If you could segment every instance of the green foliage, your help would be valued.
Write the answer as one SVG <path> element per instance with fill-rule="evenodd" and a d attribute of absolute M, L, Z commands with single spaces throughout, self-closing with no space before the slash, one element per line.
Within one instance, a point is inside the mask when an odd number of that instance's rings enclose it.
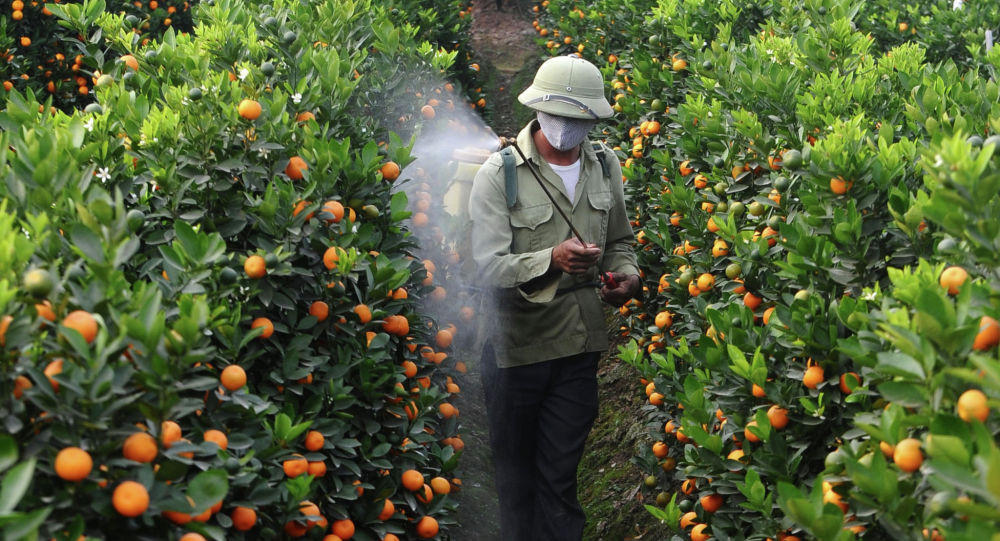
<path fill-rule="evenodd" d="M 791 533 L 818 539 L 921 538 L 937 530 L 947 539 L 968 539 L 997 530 L 996 493 L 987 488 L 997 450 L 997 346 L 984 340 L 1000 307 L 998 204 L 997 52 L 982 47 L 985 32 L 1000 23 L 1000 6 L 969 2 L 959 11 L 943 0 L 905 7 L 879 0 L 864 3 L 829 0 L 755 2 L 679 0 L 632 3 L 550 1 L 537 26 L 573 36 L 583 55 L 603 68 L 618 115 L 602 128 L 608 144 L 618 150 L 639 236 L 638 254 L 650 294 L 621 310 L 623 333 L 634 340 L 619 352 L 666 400 L 645 407 L 653 440 L 668 443 L 669 457 L 657 460 L 641 449 L 635 461 L 658 478 L 653 493 L 690 481 L 698 487 L 692 495 L 677 493 L 681 505 L 711 492 L 726 495 L 722 510 L 697 515 L 717 538 L 760 539 Z M 957 410 L 960 395 L 971 388 L 984 391 L 990 412 L 985 422 L 961 420 Z M 919 440 L 923 464 L 911 473 L 894 462 L 891 448 L 907 437 Z M 962 266 L 970 277 L 955 296 L 938 282 L 947 266 Z M 663 310 L 672 315 L 668 328 L 653 325 Z M 713 275 L 713 286 L 698 288 L 698 276 Z M 665 460 L 677 460 L 676 469 L 661 470 Z M 782 419 L 772 408 L 787 409 L 787 427 Z"/>

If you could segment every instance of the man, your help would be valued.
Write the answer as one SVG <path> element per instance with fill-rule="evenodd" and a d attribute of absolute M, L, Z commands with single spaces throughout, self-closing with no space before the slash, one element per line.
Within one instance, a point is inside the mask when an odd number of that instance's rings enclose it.
<path fill-rule="evenodd" d="M 604 78 L 594 65 L 576 56 L 551 57 L 537 71 L 532 85 L 519 95 L 519 101 L 535 111 L 537 117 L 519 133 L 516 144 L 531 165 L 516 152 L 506 158 L 517 169 L 505 174 L 503 153 L 494 153 L 478 171 L 470 197 L 472 251 L 481 285 L 496 292 L 485 311 L 496 317 L 483 328 L 482 374 L 501 511 L 502 539 L 512 541 L 540 541 L 581 540 L 585 517 L 577 497 L 576 473 L 586 438 L 597 415 L 597 365 L 600 355 L 610 347 L 601 300 L 619 307 L 642 290 L 632 246 L 633 234 L 627 217 L 618 159 L 608 147 L 584 142 L 591 127 L 614 113 L 604 95 Z M 581 244 L 555 206 L 564 212 L 586 242 Z M 609 271 L 613 280 L 601 284 L 600 275 Z M 541 182 L 533 176 L 530 167 L 541 176 Z"/>

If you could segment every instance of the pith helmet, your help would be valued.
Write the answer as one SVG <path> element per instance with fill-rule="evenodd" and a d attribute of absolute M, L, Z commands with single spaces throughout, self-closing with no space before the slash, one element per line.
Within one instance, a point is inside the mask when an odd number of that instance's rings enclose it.
<path fill-rule="evenodd" d="M 604 79 L 598 68 L 586 60 L 572 56 L 558 56 L 546 60 L 538 69 L 531 85 L 518 96 L 519 102 L 530 108 L 550 114 L 569 118 L 592 119 L 607 118 L 613 116 L 613 110 L 604 95 Z"/>

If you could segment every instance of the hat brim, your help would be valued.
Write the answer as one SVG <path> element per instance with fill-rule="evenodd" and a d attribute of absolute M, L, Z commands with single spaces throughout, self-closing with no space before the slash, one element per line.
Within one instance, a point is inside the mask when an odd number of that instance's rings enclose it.
<path fill-rule="evenodd" d="M 582 98 L 573 98 L 578 100 L 595 114 L 589 114 L 588 110 L 567 102 L 554 99 L 545 99 L 546 94 L 550 94 L 531 85 L 518 96 L 518 101 L 532 109 L 559 116 L 582 119 L 593 119 L 595 115 L 601 119 L 610 118 L 615 113 L 609 102 L 604 99 Z"/>

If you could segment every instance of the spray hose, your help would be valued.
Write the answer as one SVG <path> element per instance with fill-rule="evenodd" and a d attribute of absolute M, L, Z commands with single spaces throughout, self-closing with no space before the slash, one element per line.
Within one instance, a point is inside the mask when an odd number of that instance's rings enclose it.
<path fill-rule="evenodd" d="M 559 214 L 567 224 L 574 235 L 582 245 L 586 245 L 586 243 L 567 215 L 558 204 L 553 196 L 544 183 L 541 177 L 515 141 L 510 141 L 509 144 L 518 153 L 529 170 L 543 191 Z M 617 282 L 609 271 L 600 273 L 600 282 L 589 282 L 570 288 L 566 288 L 567 291 L 584 287 L 606 287 L 610 289 L 614 289 L 618 287 Z"/>

